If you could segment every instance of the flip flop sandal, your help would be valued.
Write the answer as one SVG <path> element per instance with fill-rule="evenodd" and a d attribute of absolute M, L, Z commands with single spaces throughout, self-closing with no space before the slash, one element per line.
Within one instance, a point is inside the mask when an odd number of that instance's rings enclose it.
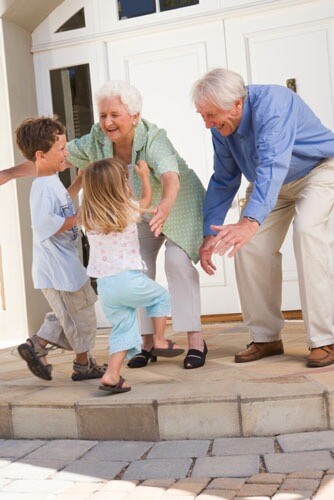
<path fill-rule="evenodd" d="M 41 362 L 33 346 L 32 346 L 27 342 L 18 346 L 18 351 L 21 357 L 27 364 L 30 371 L 36 376 L 40 378 L 48 381 L 52 380 L 51 371 L 53 366 L 49 364 L 45 365 Z"/>
<path fill-rule="evenodd" d="M 204 342 L 204 350 L 203 352 L 199 350 L 195 349 L 192 349 L 188 350 L 186 357 L 184 359 L 184 368 L 187 369 L 193 369 L 198 368 L 204 365 L 208 351 L 205 341 Z"/>
<path fill-rule="evenodd" d="M 103 384 L 99 386 L 99 389 L 109 393 L 110 395 L 122 393 L 127 392 L 131 390 L 131 387 L 123 387 L 124 382 L 126 381 L 124 379 L 121 375 L 119 381 L 116 385 Z"/>
<path fill-rule="evenodd" d="M 139 368 L 147 366 L 148 362 L 151 361 L 152 363 L 157 361 L 157 356 L 152 355 L 152 349 L 149 351 L 143 349 L 141 352 L 135 355 L 131 358 L 127 364 L 128 367 L 133 368 Z"/>
<path fill-rule="evenodd" d="M 186 350 L 179 348 L 175 349 L 172 347 L 176 344 L 170 340 L 168 340 L 168 348 L 153 348 L 151 351 L 152 354 L 156 356 L 166 357 L 168 358 L 175 357 L 184 353 L 185 351 Z"/>

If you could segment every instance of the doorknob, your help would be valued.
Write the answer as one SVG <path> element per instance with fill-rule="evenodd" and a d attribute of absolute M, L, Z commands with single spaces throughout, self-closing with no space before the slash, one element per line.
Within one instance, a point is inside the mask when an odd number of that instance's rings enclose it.
<path fill-rule="evenodd" d="M 238 206 L 240 210 L 243 208 L 247 200 L 246 198 L 240 198 L 238 201 Z"/>

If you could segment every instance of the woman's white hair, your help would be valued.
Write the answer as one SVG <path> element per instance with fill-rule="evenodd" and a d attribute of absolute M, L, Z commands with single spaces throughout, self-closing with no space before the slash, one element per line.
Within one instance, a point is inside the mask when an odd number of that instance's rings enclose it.
<path fill-rule="evenodd" d="M 126 106 L 129 113 L 131 115 L 138 113 L 140 114 L 142 110 L 142 98 L 140 92 L 136 88 L 125 81 L 117 80 L 113 80 L 107 82 L 100 87 L 95 94 L 95 100 L 98 107 L 103 99 L 108 98 L 119 97 L 122 103 Z"/>
<path fill-rule="evenodd" d="M 244 98 L 247 94 L 247 92 L 243 78 L 238 74 L 232 71 L 227 70 L 223 68 L 217 68 L 208 72 L 200 79 L 195 82 L 192 89 L 192 97 L 195 104 L 200 106 L 210 104 L 220 109 L 227 110 L 231 109 L 236 100 L 240 98 Z"/>

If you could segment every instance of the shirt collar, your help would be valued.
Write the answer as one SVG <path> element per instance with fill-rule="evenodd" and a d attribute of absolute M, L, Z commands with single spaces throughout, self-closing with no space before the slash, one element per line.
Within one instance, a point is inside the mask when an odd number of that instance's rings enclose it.
<path fill-rule="evenodd" d="M 249 134 L 250 125 L 251 117 L 251 112 L 249 98 L 249 92 L 247 87 L 247 94 L 243 102 L 243 111 L 241 121 L 238 128 L 235 133 L 235 134 L 240 136 L 241 137 L 247 137 Z"/>
<path fill-rule="evenodd" d="M 142 120 L 143 119 L 140 119 L 135 129 L 134 141 L 133 148 L 133 152 L 141 151 L 147 142 L 147 129 L 144 124 Z"/>

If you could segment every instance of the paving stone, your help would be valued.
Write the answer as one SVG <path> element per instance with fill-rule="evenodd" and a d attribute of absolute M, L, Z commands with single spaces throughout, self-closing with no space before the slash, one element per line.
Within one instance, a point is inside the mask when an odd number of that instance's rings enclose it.
<path fill-rule="evenodd" d="M 0 459 L 0 469 L 6 467 L 12 463 L 12 460 L 10 459 Z M 0 475 L 1 477 L 1 473 L 0 471 Z"/>
<path fill-rule="evenodd" d="M 281 484 L 284 479 L 285 479 L 286 475 L 277 473 L 278 474 L 272 473 L 260 473 L 254 475 L 247 479 L 247 483 L 266 484 Z"/>
<path fill-rule="evenodd" d="M 154 444 L 147 457 L 147 458 L 151 459 L 156 458 L 193 458 L 206 456 L 208 450 L 210 445 L 210 440 L 180 440 L 178 441 L 165 441 Z"/>
<path fill-rule="evenodd" d="M 315 494 L 313 498 L 316 500 L 332 500 L 334 497 L 334 484 L 328 483 L 321 485 L 319 489 Z"/>
<path fill-rule="evenodd" d="M 315 469 L 320 470 L 325 470 L 333 467 L 334 462 L 329 451 L 313 451 L 309 452 L 289 453 L 278 453 L 264 456 L 265 465 L 268 472 L 276 472 L 287 473 L 296 471 L 313 470 Z"/>
<path fill-rule="evenodd" d="M 249 436 L 264 436 L 293 432 L 306 431 L 312 428 L 323 429 L 327 427 L 327 419 L 322 394 L 316 395 L 311 395 L 299 398 L 295 397 L 284 398 L 275 400 L 271 399 L 269 404 L 269 397 L 264 400 L 241 400 L 241 416 L 243 424 L 244 435 Z M 275 388 L 269 384 L 271 392 Z"/>
<path fill-rule="evenodd" d="M 67 464 L 67 460 L 39 459 L 24 459 L 17 461 L 10 464 L 6 467 L 0 469 L 0 477 L 4 478 L 21 479 L 45 479 L 51 476 L 61 469 Z"/>
<path fill-rule="evenodd" d="M 112 500 L 124 500 L 129 499 L 129 493 L 125 491 L 116 490 L 118 491 L 112 491 Z M 88 497 L 90 498 L 88 499 L 95 500 L 106 500 L 106 492 L 97 491 Z M 67 500 L 71 500 L 70 498 Z"/>
<path fill-rule="evenodd" d="M 28 454 L 26 458 L 30 459 L 39 458 L 47 458 L 51 457 L 54 459 L 62 458 L 71 461 L 79 458 L 98 443 L 97 441 L 79 440 L 53 440 L 48 442 L 34 451 Z"/>
<path fill-rule="evenodd" d="M 165 493 L 165 488 L 154 486 L 144 486 L 140 485 L 126 495 L 126 500 L 157 500 L 161 498 L 162 498 Z"/>
<path fill-rule="evenodd" d="M 248 496 L 244 497 L 238 496 L 233 498 L 235 499 L 233 500 L 270 500 L 270 497 L 264 496 Z"/>
<path fill-rule="evenodd" d="M 306 491 L 295 491 L 293 492 L 279 492 L 275 494 L 272 498 L 272 500 L 311 500 L 311 497 L 310 492 Z M 329 500 L 331 499 L 327 499 L 325 500 Z M 238 499 L 233 499 L 236 500 Z"/>
<path fill-rule="evenodd" d="M 13 458 L 18 459 L 37 449 L 41 447 L 47 443 L 47 441 L 41 440 L 6 440 L 1 443 L 0 450 L 0 458 Z"/>
<path fill-rule="evenodd" d="M 245 483 L 245 479 L 243 478 L 230 478 L 226 477 L 228 478 L 216 478 L 211 481 L 207 486 L 206 489 L 210 489 L 211 488 L 219 490 L 239 490 L 244 483 Z"/>
<path fill-rule="evenodd" d="M 192 463 L 192 459 L 176 459 L 172 460 L 166 459 L 157 459 L 155 460 L 145 460 L 132 462 L 124 474 L 123 479 L 139 479 L 168 478 L 173 478 L 178 479 L 186 476 Z"/>
<path fill-rule="evenodd" d="M 287 477 L 301 478 L 310 479 L 319 479 L 323 477 L 324 476 L 324 472 L 322 471 L 297 471 L 299 472 L 294 472 L 290 473 Z"/>
<path fill-rule="evenodd" d="M 197 458 L 191 477 L 246 477 L 258 472 L 259 470 L 259 457 L 256 455 L 242 455 L 244 456 L 214 457 Z"/>
<path fill-rule="evenodd" d="M 26 493 L 30 494 L 35 492 L 47 494 L 59 494 L 64 492 L 68 488 L 68 484 L 64 481 L 52 480 L 42 480 L 38 479 L 34 480 L 24 479 L 26 480 L 16 480 L 12 481 L 8 484 L 2 488 L 2 491 L 11 492 L 22 493 Z"/>
<path fill-rule="evenodd" d="M 274 438 L 269 437 L 252 437 L 244 438 L 219 438 L 214 440 L 213 445 L 212 454 L 213 456 L 230 455 L 246 455 L 257 454 L 262 455 L 266 453 L 274 453 Z"/>
<path fill-rule="evenodd" d="M 35 439 L 39 438 L 48 439 L 78 439 L 78 432 L 76 412 L 74 405 L 67 408 L 62 407 L 42 406 L 35 407 L 29 406 L 13 406 L 12 413 L 13 433 L 16 438 Z"/>
<path fill-rule="evenodd" d="M 22 495 L 15 492 L 14 493 L 4 492 L 0 492 L 0 500 L 20 500 L 20 497 L 25 500 L 45 500 L 45 494 L 44 492 L 40 493 L 37 492 L 29 494 L 30 493 L 24 494 Z"/>
<path fill-rule="evenodd" d="M 287 434 L 278 436 L 277 440 L 283 451 L 284 452 L 292 452 L 333 449 L 334 447 L 334 431 L 330 430 L 325 431 L 310 432 Z"/>
<path fill-rule="evenodd" d="M 234 490 L 212 489 L 207 489 L 195 498 L 197 499 L 195 500 L 207 500 L 222 499 L 231 500 L 236 497 L 235 496 L 235 492 Z"/>
<path fill-rule="evenodd" d="M 175 500 L 175 496 L 183 496 L 181 495 L 187 496 L 196 495 L 200 493 L 208 484 L 211 480 L 208 478 L 195 478 L 192 477 L 188 478 L 184 478 L 179 480 L 171 487 L 166 491 L 166 497 L 169 496 Z"/>
<path fill-rule="evenodd" d="M 80 439 L 107 440 L 117 440 L 122 439 L 125 435 L 127 440 L 144 441 L 156 441 L 159 435 L 156 415 L 156 411 L 152 403 L 146 404 L 138 404 L 130 406 L 120 403 L 116 404 L 116 399 L 113 399 L 115 405 L 110 407 L 106 405 L 101 407 L 81 404 L 77 406 L 76 412 L 78 423 L 78 431 Z M 124 401 L 125 395 L 121 395 Z M 117 396 L 112 397 L 117 399 Z"/>
<path fill-rule="evenodd" d="M 10 408 L 8 404 L 3 404 L 5 405 L 0 405 L 0 435 L 8 439 L 13 437 L 13 433 L 11 415 Z"/>
<path fill-rule="evenodd" d="M 104 441 L 99 443 L 92 449 L 82 456 L 83 461 L 123 461 L 132 461 L 141 458 L 152 446 L 153 442 L 129 441 Z"/>
<path fill-rule="evenodd" d="M 287 478 L 282 484 L 280 488 L 280 491 L 292 490 L 292 491 L 297 490 L 303 490 L 313 492 L 319 487 L 320 481 L 319 479 L 294 478 Z"/>
<path fill-rule="evenodd" d="M 334 486 L 334 475 L 328 474 L 327 474 L 322 478 L 321 483 L 321 484 L 331 482 Z"/>
<path fill-rule="evenodd" d="M 120 462 L 96 461 L 92 462 L 80 460 L 77 460 L 65 468 L 61 471 L 56 473 L 54 477 L 55 479 L 75 482 L 101 482 L 107 480 L 115 479 L 122 470 L 122 469 L 128 465 L 128 462 Z"/>
<path fill-rule="evenodd" d="M 280 485 L 276 484 L 255 484 L 247 483 L 243 485 L 238 493 L 238 496 L 242 497 L 249 496 L 259 496 L 270 497 L 274 495 L 277 491 Z"/>
<path fill-rule="evenodd" d="M 174 479 L 168 478 L 164 478 L 166 479 L 150 479 L 146 480 L 141 483 L 142 486 L 156 486 L 167 489 L 168 488 L 175 484 L 176 481 Z"/>
<path fill-rule="evenodd" d="M 56 497 L 57 500 L 87 500 L 94 493 L 98 491 L 102 487 L 102 483 L 76 483 L 72 484 L 67 481 L 66 482 L 68 485 L 67 489 L 61 494 Z M 54 499 L 49 499 L 52 500 Z"/>
<path fill-rule="evenodd" d="M 215 402 L 176 404 L 166 404 L 158 406 L 158 418 L 160 435 L 160 439 L 210 439 L 222 434 L 222 430 L 226 435 L 233 436 L 240 436 L 237 398 L 232 402 Z"/>

